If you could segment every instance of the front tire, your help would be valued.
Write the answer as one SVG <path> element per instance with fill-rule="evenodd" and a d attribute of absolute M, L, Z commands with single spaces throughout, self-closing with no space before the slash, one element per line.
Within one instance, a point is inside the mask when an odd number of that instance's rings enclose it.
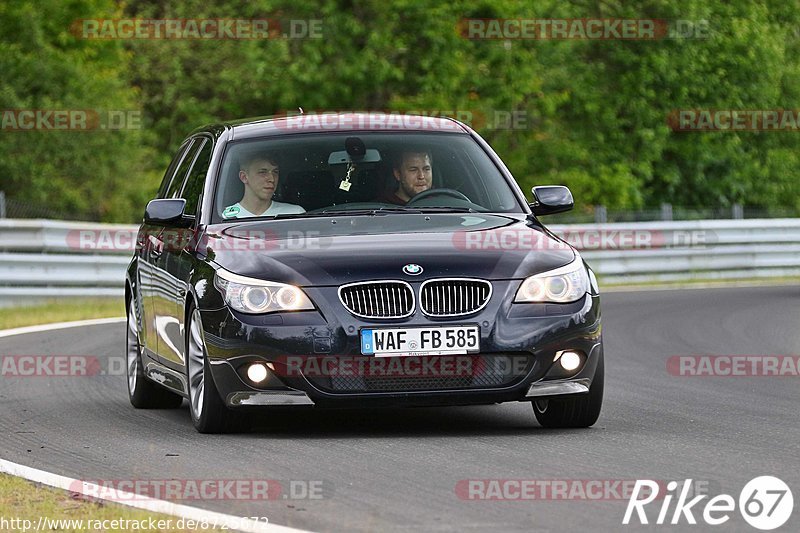
<path fill-rule="evenodd" d="M 142 352 L 138 334 L 139 328 L 136 307 L 132 297 L 128 304 L 126 346 L 127 375 L 129 398 L 132 405 L 138 409 L 172 409 L 180 407 L 183 399 L 182 397 L 163 388 L 145 378 L 142 360 Z"/>
<path fill-rule="evenodd" d="M 188 313 L 189 320 L 186 329 L 187 334 L 186 345 L 186 356 L 190 411 L 193 424 L 197 432 L 210 434 L 231 432 L 240 429 L 244 418 L 239 413 L 235 413 L 226 407 L 215 385 L 207 359 L 200 314 L 194 306 Z"/>
<path fill-rule="evenodd" d="M 592 426 L 598 419 L 602 407 L 604 387 L 604 359 L 601 351 L 600 353 L 597 368 L 588 393 L 574 397 L 534 400 L 532 404 L 535 415 L 539 423 L 545 428 L 584 428 Z"/>

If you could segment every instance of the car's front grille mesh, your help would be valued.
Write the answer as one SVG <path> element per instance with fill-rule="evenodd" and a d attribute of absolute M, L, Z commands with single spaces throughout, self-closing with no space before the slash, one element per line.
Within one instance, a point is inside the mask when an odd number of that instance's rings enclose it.
<path fill-rule="evenodd" d="M 407 366 L 411 368 L 424 368 L 422 361 L 428 360 L 428 366 L 437 360 L 437 356 L 416 357 L 415 365 L 404 364 L 403 357 L 384 358 L 384 372 L 375 371 L 350 374 L 323 376 L 305 374 L 306 379 L 317 388 L 330 393 L 354 393 L 457 390 L 504 388 L 519 382 L 530 371 L 533 359 L 528 353 L 512 356 L 519 358 L 513 363 L 509 363 L 509 356 L 502 356 L 503 361 L 493 362 L 493 355 L 448 356 L 454 359 L 461 358 L 464 362 L 450 363 L 453 369 L 463 369 L 449 372 L 446 365 L 432 366 L 444 370 L 427 376 L 422 372 L 406 372 L 396 370 Z M 368 364 L 360 368 L 371 368 Z"/>
<path fill-rule="evenodd" d="M 483 280 L 461 279 L 444 279 L 442 280 L 432 280 L 424 283 L 421 288 L 420 303 L 421 309 L 426 315 L 439 317 L 464 315 L 476 312 L 485 306 L 491 294 L 491 284 Z"/>
<path fill-rule="evenodd" d="M 414 311 L 414 296 L 411 288 L 407 283 L 400 281 L 385 281 L 381 282 L 370 282 L 354 284 L 341 287 L 339 294 L 341 302 L 349 311 L 357 316 L 367 318 L 401 318 L 409 316 Z"/>

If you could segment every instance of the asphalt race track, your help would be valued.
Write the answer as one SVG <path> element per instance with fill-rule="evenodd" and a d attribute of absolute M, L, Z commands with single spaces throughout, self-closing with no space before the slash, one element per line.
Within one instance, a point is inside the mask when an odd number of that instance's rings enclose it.
<path fill-rule="evenodd" d="M 272 523 L 321 532 L 378 531 L 755 531 L 735 509 L 726 525 L 714 527 L 702 523 L 702 502 L 694 514 L 702 526 L 622 526 L 627 499 L 584 500 L 469 501 L 456 488 L 461 480 L 501 479 L 532 480 L 700 480 L 713 496 L 724 492 L 736 498 L 747 481 L 761 475 L 780 476 L 794 491 L 795 506 L 792 518 L 779 531 L 800 530 L 800 429 L 798 377 L 682 377 L 667 372 L 667 359 L 674 355 L 711 354 L 800 354 L 800 286 L 609 293 L 603 297 L 606 352 L 606 397 L 600 420 L 591 430 L 546 431 L 536 423 L 530 404 L 398 410 L 300 411 L 267 414 L 246 434 L 204 437 L 193 430 L 186 405 L 175 411 L 136 411 L 128 402 L 124 374 L 83 377 L 0 377 L 0 458 L 79 479 L 110 480 L 133 479 L 270 479 L 288 488 L 290 482 L 322 482 L 322 499 L 277 498 L 266 501 L 210 500 L 181 502 L 238 516 L 267 516 Z M 94 355 L 101 359 L 124 356 L 124 323 L 0 338 L 0 355 Z M 647 508 L 652 522 L 661 504 Z"/>

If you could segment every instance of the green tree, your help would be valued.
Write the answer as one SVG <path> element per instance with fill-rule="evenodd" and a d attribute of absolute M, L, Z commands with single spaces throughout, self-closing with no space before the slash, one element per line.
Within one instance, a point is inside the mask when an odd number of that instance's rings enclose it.
<path fill-rule="evenodd" d="M 116 13 L 114 2 L 101 0 L 83 0 L 67 2 L 0 2 L 0 109 L 5 110 L 88 110 L 100 113 L 138 111 L 141 107 L 138 93 L 129 86 L 125 73 L 127 58 L 121 44 L 113 42 L 88 42 L 77 38 L 70 30 L 75 20 L 100 15 L 111 16 Z M 142 131 L 111 131 L 98 129 L 91 131 L 42 130 L 13 131 L 5 128 L 0 135 L 0 190 L 4 190 L 9 198 L 74 218 L 105 220 L 132 220 L 141 215 L 144 193 L 154 178 L 147 171 L 146 162 L 151 152 L 144 144 L 145 138 Z"/>

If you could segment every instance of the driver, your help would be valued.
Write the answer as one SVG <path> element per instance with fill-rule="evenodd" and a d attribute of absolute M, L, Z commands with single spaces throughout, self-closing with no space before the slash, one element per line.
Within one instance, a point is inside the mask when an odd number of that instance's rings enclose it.
<path fill-rule="evenodd" d="M 396 190 L 384 192 L 379 201 L 403 206 L 419 193 L 428 190 L 432 187 L 432 158 L 430 152 L 424 149 L 418 150 L 414 149 L 402 152 L 395 162 L 393 169 L 393 174 L 397 184 Z"/>
<path fill-rule="evenodd" d="M 273 155 L 261 153 L 244 154 L 240 159 L 240 169 L 238 177 L 244 183 L 244 193 L 241 201 L 228 207 L 223 210 L 223 217 L 227 219 L 278 215 L 283 214 L 300 214 L 306 212 L 301 206 L 274 201 L 273 196 L 277 188 L 280 175 L 278 162 Z"/>

